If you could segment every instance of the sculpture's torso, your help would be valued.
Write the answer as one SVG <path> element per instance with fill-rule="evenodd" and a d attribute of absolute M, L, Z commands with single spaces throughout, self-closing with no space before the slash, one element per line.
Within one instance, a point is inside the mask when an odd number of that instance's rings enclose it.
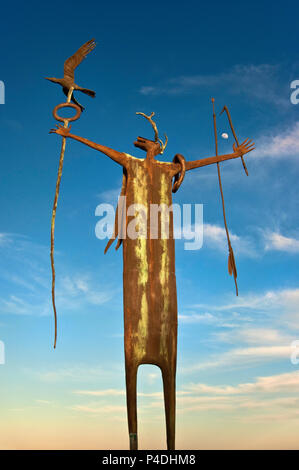
<path fill-rule="evenodd" d="M 146 233 L 133 240 L 127 235 L 123 242 L 124 271 L 123 269 L 124 295 L 125 348 L 127 360 L 136 364 L 151 363 L 162 366 L 175 363 L 177 334 L 177 308 L 175 266 L 175 248 L 173 234 L 173 216 L 171 212 L 169 219 L 166 225 L 160 223 L 161 213 L 159 213 L 159 230 L 157 239 L 150 238 L 150 212 L 151 204 L 165 205 L 161 220 L 165 220 L 165 208 L 172 205 L 172 177 L 168 164 L 154 160 L 140 159 L 130 157 L 127 171 L 126 210 L 133 204 L 142 204 L 145 208 L 147 219 L 147 227 L 144 226 L 144 219 L 140 218 L 140 226 L 142 222 Z M 132 216 L 127 216 L 126 228 L 134 218 L 135 227 L 137 211 L 133 211 Z"/>

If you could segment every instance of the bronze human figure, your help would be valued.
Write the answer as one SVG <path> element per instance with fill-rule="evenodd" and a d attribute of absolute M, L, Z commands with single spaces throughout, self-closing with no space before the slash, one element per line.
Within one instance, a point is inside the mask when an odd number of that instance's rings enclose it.
<path fill-rule="evenodd" d="M 150 216 L 145 219 L 145 236 L 129 237 L 124 234 L 129 228 L 131 221 L 139 217 L 138 210 L 131 212 L 122 206 L 124 224 L 120 227 L 116 226 L 115 235 L 121 236 L 123 247 L 123 295 L 124 317 L 125 360 L 128 424 L 131 450 L 138 449 L 137 434 L 137 416 L 136 397 L 137 369 L 140 364 L 155 364 L 161 369 L 163 381 L 167 439 L 167 448 L 171 450 L 175 449 L 175 391 L 177 344 L 177 298 L 175 268 L 175 241 L 173 231 L 173 214 L 170 212 L 167 224 L 168 237 L 164 237 L 160 232 L 158 238 L 151 238 Z M 126 207 L 134 207 L 134 203 L 145 206 L 146 215 L 150 214 L 151 206 L 155 204 L 170 207 L 172 203 L 172 193 L 182 181 L 182 174 L 186 171 L 240 157 L 254 149 L 253 143 L 247 139 L 240 145 L 234 145 L 233 153 L 188 161 L 178 154 L 172 163 L 155 159 L 164 149 L 156 134 L 154 141 L 139 136 L 133 144 L 147 153 L 145 158 L 137 158 L 124 152 L 120 152 L 70 133 L 70 128 L 58 127 L 51 132 L 80 142 L 108 156 L 123 168 L 123 180 L 122 195 L 126 195 Z M 159 225 L 163 216 L 159 212 Z M 144 221 L 141 216 L 139 226 Z"/>

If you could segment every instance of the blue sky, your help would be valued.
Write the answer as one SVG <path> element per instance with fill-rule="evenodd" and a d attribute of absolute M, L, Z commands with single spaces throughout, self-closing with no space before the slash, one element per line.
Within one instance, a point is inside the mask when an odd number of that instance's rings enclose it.
<path fill-rule="evenodd" d="M 72 132 L 139 158 L 145 155 L 132 145 L 138 135 L 153 137 L 147 122 L 134 113 L 155 111 L 159 132 L 168 134 L 169 142 L 162 160 L 170 161 L 177 152 L 191 160 L 214 155 L 211 97 L 215 97 L 218 112 L 225 103 L 229 107 L 240 142 L 248 137 L 256 141 L 256 150 L 246 157 L 249 177 L 245 175 L 239 159 L 221 164 L 228 219 L 238 269 L 239 299 L 235 295 L 233 279 L 227 274 L 227 255 L 216 166 L 189 171 L 173 202 L 204 204 L 204 245 L 200 251 L 185 251 L 183 241 L 176 242 L 176 267 L 179 313 L 177 388 L 177 448 L 297 448 L 299 368 L 291 363 L 291 341 L 299 339 L 299 310 L 298 261 L 299 249 L 298 204 L 299 107 L 290 103 L 290 81 L 298 79 L 297 28 L 298 5 L 294 2 L 250 2 L 250 6 L 236 2 L 95 2 L 52 2 L 46 7 L 37 2 L 6 4 L 2 9 L 0 80 L 5 83 L 5 105 L 0 105 L 1 159 L 0 295 L 0 340 L 5 343 L 6 363 L 1 366 L 1 448 L 121 448 L 127 448 L 123 340 L 122 283 L 122 252 L 112 249 L 104 256 L 105 241 L 95 237 L 95 208 L 102 202 L 116 202 L 121 185 L 122 169 L 104 155 L 68 140 L 56 221 L 56 257 L 58 325 L 58 346 L 54 352 L 49 249 L 51 215 L 60 147 L 60 137 L 47 133 L 54 124 L 52 109 L 65 98 L 60 89 L 42 78 L 62 75 L 63 61 L 88 39 L 95 37 L 98 45 L 77 70 L 77 83 L 97 91 L 96 99 L 79 96 L 86 109 Z M 138 375 L 140 443 L 142 448 L 160 448 L 166 442 L 159 369 L 143 365 Z M 219 152 L 229 153 L 234 141 L 225 117 L 216 115 L 219 133 L 227 132 L 230 139 L 219 141 Z"/>

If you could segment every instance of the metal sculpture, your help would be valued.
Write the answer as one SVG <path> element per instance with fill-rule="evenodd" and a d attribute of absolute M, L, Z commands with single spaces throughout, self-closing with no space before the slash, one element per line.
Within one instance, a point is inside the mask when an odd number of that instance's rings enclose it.
<path fill-rule="evenodd" d="M 226 234 L 228 245 L 229 254 L 228 259 L 228 268 L 229 274 L 234 276 L 234 280 L 236 289 L 236 294 L 238 297 L 237 273 L 234 254 L 230 239 L 226 218 L 224 198 L 223 190 L 222 185 L 220 167 L 219 162 L 217 162 L 217 167 L 218 179 L 221 197 L 223 213 L 224 222 Z M 214 105 L 215 100 L 212 97 L 213 111 L 213 123 L 214 127 L 215 147 L 215 154 L 218 155 L 218 140 L 217 136 L 216 117 Z M 244 163 L 244 169 L 246 168 L 243 156 L 241 156 L 242 160 Z"/>
<path fill-rule="evenodd" d="M 55 223 L 57 207 L 60 185 L 62 174 L 64 159 L 65 150 L 66 144 L 66 140 L 67 139 L 63 138 L 61 148 L 59 163 L 53 207 L 52 211 L 51 228 L 51 245 L 50 256 L 51 260 L 52 280 L 52 302 L 54 314 L 55 329 L 54 338 L 54 349 L 56 348 L 57 336 L 57 316 L 55 300 L 55 274 L 54 251 L 55 229 Z M 81 109 L 77 105 L 69 103 L 73 92 L 73 87 L 71 87 L 68 94 L 66 103 L 62 103 L 56 106 L 53 111 L 53 115 L 55 119 L 61 122 L 64 122 L 64 128 L 68 127 L 70 121 L 74 121 L 80 118 L 81 113 Z M 72 117 L 68 118 L 64 118 L 60 117 L 57 113 L 58 110 L 65 107 L 68 107 L 76 109 L 76 115 Z"/>
<path fill-rule="evenodd" d="M 75 68 L 79 65 L 86 56 L 95 48 L 96 44 L 93 38 L 88 41 L 77 50 L 75 54 L 74 54 L 65 61 L 64 66 L 64 78 L 60 79 L 53 77 L 44 77 L 50 81 L 58 84 L 63 87 L 63 92 L 67 97 L 71 87 L 74 90 L 80 91 L 94 98 L 96 93 L 92 90 L 78 86 L 75 82 L 74 73 Z M 81 111 L 85 109 L 75 98 L 71 93 L 71 99 L 76 105 L 80 107 Z"/>
<path fill-rule="evenodd" d="M 79 119 L 81 113 L 84 109 L 76 100 L 73 95 L 74 89 L 79 90 L 95 98 L 95 92 L 82 88 L 75 84 L 74 79 L 74 70 L 82 61 L 90 51 L 94 49 L 95 45 L 94 39 L 91 39 L 78 49 L 76 53 L 66 60 L 64 64 L 64 79 L 48 78 L 48 80 L 59 84 L 63 87 L 63 91 L 67 97 L 67 101 L 56 106 L 53 111 L 53 115 L 56 120 L 64 123 L 64 128 L 68 128 L 69 122 Z M 55 300 L 55 275 L 54 252 L 55 221 L 60 185 L 62 174 L 66 142 L 67 141 L 63 137 L 60 155 L 58 173 L 57 177 L 55 194 L 52 212 L 51 227 L 51 248 L 50 252 L 52 276 L 52 302 L 54 314 L 55 327 L 54 342 L 54 348 L 56 347 L 57 335 L 57 316 Z M 58 115 L 58 109 L 69 107 L 76 110 L 75 116 L 68 118 L 63 118 Z M 71 99 L 75 104 L 70 103 Z"/>
<path fill-rule="evenodd" d="M 164 162 L 154 158 L 164 151 L 167 141 L 163 144 L 158 138 L 158 132 L 155 124 L 152 120 L 153 113 L 149 116 L 140 113 L 149 120 L 155 130 L 155 141 L 139 136 L 133 144 L 147 153 L 145 158 L 137 158 L 129 154 L 115 150 L 71 133 L 69 128 L 58 125 L 49 132 L 78 141 L 104 154 L 123 167 L 123 180 L 121 195 L 126 197 L 124 203 L 118 205 L 113 235 L 105 249 L 105 253 L 117 236 L 118 238 L 116 249 L 123 243 L 123 294 L 124 316 L 125 360 L 128 421 L 130 449 L 135 451 L 138 447 L 137 436 L 137 404 L 136 400 L 137 370 L 140 364 L 155 364 L 162 370 L 167 437 L 167 447 L 170 451 L 175 448 L 175 390 L 177 343 L 177 299 L 175 269 L 175 241 L 173 233 L 173 215 L 171 211 L 165 227 L 169 235 L 165 238 L 161 224 L 163 211 L 159 213 L 158 224 L 161 229 L 158 238 L 152 238 L 150 217 L 144 217 L 138 210 L 131 212 L 125 208 L 143 206 L 147 216 L 149 216 L 152 204 L 172 206 L 172 192 L 176 192 L 182 182 L 186 171 L 240 157 L 254 149 L 254 145 L 248 138 L 239 146 L 234 145 L 233 154 L 220 155 L 187 162 L 182 155 L 177 154 L 172 162 Z M 137 220 L 140 235 L 135 238 L 126 236 L 131 222 Z"/>

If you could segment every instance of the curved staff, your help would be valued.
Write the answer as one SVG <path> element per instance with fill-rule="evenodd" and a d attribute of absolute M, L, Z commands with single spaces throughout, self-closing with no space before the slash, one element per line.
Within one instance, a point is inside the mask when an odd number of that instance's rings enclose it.
<path fill-rule="evenodd" d="M 220 114 L 220 115 L 225 111 L 227 115 L 232 133 L 233 133 L 234 138 L 237 145 L 238 147 L 239 145 L 238 138 L 237 138 L 232 122 L 231 118 L 230 113 L 226 105 L 225 105 L 222 110 Z M 244 169 L 247 176 L 249 176 L 247 168 L 242 154 L 241 158 L 243 166 Z"/>
<path fill-rule="evenodd" d="M 231 245 L 229 233 L 226 220 L 225 207 L 224 198 L 221 179 L 220 166 L 218 161 L 217 163 L 217 169 L 218 175 L 219 185 L 221 196 L 223 212 L 224 222 L 226 233 L 229 251 L 228 264 L 228 270 L 230 275 L 233 274 L 236 288 L 236 295 L 238 296 L 237 273 L 233 249 Z M 217 137 L 216 116 L 214 106 L 215 101 L 212 97 L 213 111 L 213 122 L 214 126 L 215 146 L 215 151 L 216 157 L 218 154 L 218 141 Z"/>
<path fill-rule="evenodd" d="M 63 136 L 62 141 L 59 164 L 56 186 L 55 194 L 52 212 L 51 227 L 51 249 L 50 253 L 52 274 L 52 301 L 54 313 L 55 329 L 54 345 L 54 349 L 56 348 L 57 336 L 57 314 L 55 300 L 55 277 L 54 254 L 54 242 L 55 222 L 57 206 L 60 185 L 63 167 L 64 158 L 66 142 L 66 138 Z M 64 122 L 64 128 L 68 128 L 69 122 L 76 120 L 80 117 L 81 109 L 77 105 L 69 103 L 70 102 L 74 88 L 72 86 L 68 93 L 67 102 L 56 106 L 53 111 L 53 115 L 55 119 L 59 121 Z M 62 118 L 57 115 L 57 110 L 64 107 L 70 107 L 77 110 L 76 116 L 69 118 Z"/>

